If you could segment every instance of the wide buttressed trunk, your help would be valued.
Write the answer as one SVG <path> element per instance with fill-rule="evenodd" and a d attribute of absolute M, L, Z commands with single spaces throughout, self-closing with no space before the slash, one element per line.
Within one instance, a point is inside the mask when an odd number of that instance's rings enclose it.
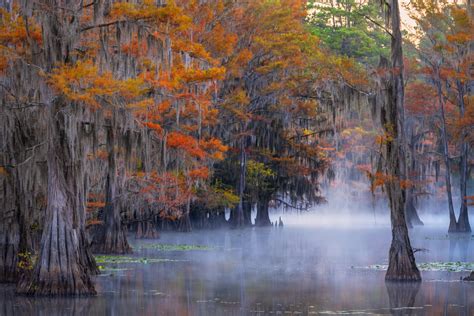
<path fill-rule="evenodd" d="M 384 86 L 388 88 L 381 115 L 382 125 L 387 136 L 384 153 L 386 164 L 385 168 L 389 178 L 385 185 L 390 207 L 392 232 L 392 241 L 389 252 L 389 266 L 385 278 L 389 281 L 421 281 L 421 275 L 416 265 L 413 250 L 411 246 L 405 215 L 406 191 L 402 182 L 406 180 L 406 163 L 404 131 L 404 91 L 403 68 L 402 36 L 400 26 L 400 16 L 398 0 L 391 0 L 390 17 L 392 35 L 391 48 L 391 65 L 388 69 L 388 75 Z"/>
<path fill-rule="evenodd" d="M 39 295 L 85 295 L 96 294 L 90 275 L 98 271 L 93 257 L 90 251 L 85 230 L 85 205 L 87 189 L 87 178 L 84 171 L 86 144 L 86 134 L 82 127 L 84 111 L 73 105 L 65 106 L 65 102 L 57 98 L 50 106 L 50 111 L 48 129 L 48 151 L 47 155 L 48 177 L 48 185 L 47 206 L 44 226 L 39 254 L 32 271 L 23 277 L 18 284 L 17 292 L 22 294 Z"/>

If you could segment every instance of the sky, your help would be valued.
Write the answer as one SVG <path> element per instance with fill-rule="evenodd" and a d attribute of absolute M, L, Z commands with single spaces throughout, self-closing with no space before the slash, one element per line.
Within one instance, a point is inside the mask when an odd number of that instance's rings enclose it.
<path fill-rule="evenodd" d="M 409 17 L 409 13 L 407 9 L 403 6 L 409 3 L 409 0 L 401 0 L 400 5 L 400 9 L 402 22 L 405 30 L 410 31 L 415 26 L 415 22 Z"/>

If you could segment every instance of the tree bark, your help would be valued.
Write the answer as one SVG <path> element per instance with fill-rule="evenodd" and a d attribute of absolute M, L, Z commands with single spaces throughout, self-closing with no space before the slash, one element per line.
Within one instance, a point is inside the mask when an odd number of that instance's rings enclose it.
<path fill-rule="evenodd" d="M 252 203 L 246 199 L 245 199 L 243 203 L 243 212 L 244 222 L 244 226 L 252 226 L 251 214 L 252 212 Z"/>
<path fill-rule="evenodd" d="M 466 199 L 467 195 L 467 184 L 469 172 L 468 162 L 469 156 L 469 145 L 466 139 L 468 135 L 464 129 L 461 134 L 460 167 L 459 165 L 460 175 L 460 185 L 461 203 L 459 217 L 457 224 L 457 232 L 471 232 L 471 227 L 470 227 L 468 211 L 467 203 Z M 464 89 L 463 84 L 457 79 L 458 103 L 460 111 L 461 117 L 464 118 L 465 114 Z"/>
<path fill-rule="evenodd" d="M 137 239 L 155 239 L 159 238 L 159 234 L 157 230 L 156 229 L 155 224 L 153 221 L 149 220 L 147 221 L 141 221 L 137 223 L 137 229 L 135 237 Z"/>
<path fill-rule="evenodd" d="M 98 272 L 93 256 L 90 252 L 85 232 L 85 204 L 86 184 L 84 170 L 84 148 L 81 148 L 82 138 L 80 123 L 81 114 L 76 112 L 70 113 L 65 113 L 68 109 L 72 111 L 72 107 L 62 107 L 62 101 L 56 100 L 51 104 L 48 128 L 48 151 L 47 155 L 48 175 L 48 190 L 46 214 L 39 255 L 31 274 L 25 275 L 17 285 L 17 292 L 22 294 L 39 295 L 88 295 L 96 293 L 90 275 Z"/>
<path fill-rule="evenodd" d="M 17 269 L 20 238 L 20 230 L 18 221 L 16 219 L 16 210 L 13 205 L 7 204 L 9 200 L 5 198 L 1 211 L 0 226 L 0 282 L 15 282 L 17 279 Z M 3 186 L 5 190 L 11 191 L 13 187 L 10 183 L 6 183 L 8 179 L 5 179 Z M 5 197 L 9 194 L 6 191 Z M 13 197 L 13 192 L 11 194 Z"/>
<path fill-rule="evenodd" d="M 440 104 L 441 120 L 441 134 L 443 150 L 443 157 L 445 165 L 445 179 L 447 198 L 449 213 L 449 218 L 450 220 L 449 225 L 448 232 L 457 232 L 457 224 L 454 209 L 452 196 L 451 173 L 451 167 L 449 153 L 447 134 L 446 120 L 445 113 L 445 102 L 442 90 L 441 83 L 439 76 L 439 70 L 437 67 L 436 72 L 437 76 L 436 81 L 437 92 L 438 96 L 438 100 Z"/>
<path fill-rule="evenodd" d="M 19 260 L 18 255 L 20 252 L 20 226 L 19 213 L 20 209 L 18 205 L 16 196 L 17 192 L 13 174 L 5 174 L 2 186 L 2 192 L 1 201 L 3 202 L 1 207 L 0 230 L 0 282 L 16 282 L 18 275 L 18 264 Z"/>
<path fill-rule="evenodd" d="M 415 187 L 412 182 L 408 187 L 406 191 L 406 204 L 405 202 L 406 209 L 405 213 L 408 227 L 416 226 L 420 226 L 424 225 L 419 216 L 416 207 L 415 191 Z M 409 150 L 408 170 L 408 174 L 409 178 L 413 178 L 416 173 L 416 152 L 415 148 L 417 140 L 414 134 L 414 129 L 411 123 L 406 125 L 408 125 L 406 130 L 410 130 L 410 141 L 407 147 Z"/>
<path fill-rule="evenodd" d="M 0 127 L 0 147 L 5 151 L 0 154 L 0 165 L 4 165 L 4 172 L 0 172 L 0 282 L 16 282 L 24 267 L 20 267 L 26 259 L 30 259 L 36 245 L 34 237 L 38 234 L 39 224 L 34 229 L 31 224 L 37 219 L 43 216 L 43 212 L 36 211 L 42 208 L 39 202 L 45 193 L 45 181 L 43 171 L 44 167 L 39 167 L 35 160 L 38 149 L 28 152 L 27 148 L 43 139 L 44 135 L 38 135 L 43 125 L 39 123 L 29 129 L 27 124 L 31 124 L 31 115 L 41 117 L 39 110 L 15 115 L 3 103 L 0 107 L 1 122 Z"/>
<path fill-rule="evenodd" d="M 178 230 L 181 232 L 188 232 L 192 231 L 192 227 L 190 217 L 190 201 L 188 200 L 185 211 L 179 219 L 179 221 Z"/>
<path fill-rule="evenodd" d="M 245 187 L 246 179 L 246 168 L 247 158 L 245 150 L 245 137 L 242 136 L 240 147 L 240 162 L 239 185 L 239 202 L 232 215 L 232 227 L 244 227 L 244 216 L 243 212 L 244 212 L 243 208 Z"/>
<path fill-rule="evenodd" d="M 271 226 L 272 224 L 269 218 L 269 199 L 265 198 L 261 198 L 257 203 L 257 212 L 255 225 L 260 227 L 267 226 Z"/>
<path fill-rule="evenodd" d="M 420 226 L 424 225 L 418 214 L 415 203 L 413 188 L 408 188 L 406 194 L 407 194 L 406 203 L 406 215 L 407 223 L 409 227 L 414 226 Z"/>
<path fill-rule="evenodd" d="M 402 38 L 400 26 L 400 16 L 398 0 L 391 0 L 390 18 L 391 24 L 392 37 L 391 44 L 391 61 L 390 82 L 388 92 L 388 98 L 385 109 L 383 109 L 382 120 L 383 126 L 387 135 L 391 135 L 391 139 L 386 142 L 385 151 L 386 167 L 391 179 L 385 183 L 390 205 L 392 233 L 392 241 L 389 253 L 389 266 L 386 274 L 385 279 L 389 281 L 393 280 L 400 281 L 421 281 L 420 273 L 416 265 L 413 251 L 410 241 L 405 216 L 405 209 L 406 193 L 402 186 L 400 181 L 406 180 L 406 165 L 404 147 L 404 135 L 403 131 L 404 125 L 404 91 Z"/>
<path fill-rule="evenodd" d="M 106 181 L 106 200 L 103 212 L 103 223 L 96 229 L 92 246 L 92 251 L 96 253 L 109 254 L 122 254 L 131 253 L 132 250 L 128 243 L 126 233 L 122 226 L 121 222 L 120 205 L 117 200 L 117 179 L 118 175 L 117 168 L 117 156 L 115 148 L 116 144 L 115 138 L 114 124 L 112 123 L 110 128 L 107 129 L 108 169 Z"/>

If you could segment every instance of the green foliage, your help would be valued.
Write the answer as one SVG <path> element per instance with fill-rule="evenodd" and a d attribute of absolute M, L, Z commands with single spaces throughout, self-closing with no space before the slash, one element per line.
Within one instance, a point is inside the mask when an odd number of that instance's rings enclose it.
<path fill-rule="evenodd" d="M 218 187 L 214 186 L 215 187 L 211 187 L 213 199 L 208 201 L 208 205 L 210 209 L 227 208 L 231 208 L 236 206 L 239 202 L 239 197 L 234 193 L 233 189 L 229 188 Z"/>
<path fill-rule="evenodd" d="M 253 160 L 249 160 L 247 164 L 246 174 L 247 180 L 248 191 L 259 195 L 262 194 L 267 195 L 273 192 L 276 178 L 276 173 L 269 167 L 263 163 Z"/>
<path fill-rule="evenodd" d="M 378 63 L 379 56 L 388 56 L 390 49 L 390 38 L 383 30 L 368 20 L 368 18 L 383 25 L 383 21 L 380 20 L 380 13 L 377 5 L 372 3 L 357 3 L 353 0 L 337 0 L 332 2 L 332 5 L 325 4 L 321 4 L 317 1 L 313 0 L 308 3 L 309 9 L 312 13 L 308 19 L 308 25 L 311 32 L 319 37 L 324 45 L 333 52 L 353 58 L 364 64 L 374 65 Z"/>

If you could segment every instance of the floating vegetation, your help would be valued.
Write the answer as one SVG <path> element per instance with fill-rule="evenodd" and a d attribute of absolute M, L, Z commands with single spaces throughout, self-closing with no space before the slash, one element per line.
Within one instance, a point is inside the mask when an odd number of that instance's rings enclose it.
<path fill-rule="evenodd" d="M 425 240 L 470 240 L 474 240 L 474 235 L 466 234 L 458 233 L 460 234 L 453 234 L 451 235 L 447 234 L 443 236 L 427 236 L 426 235 Z"/>
<path fill-rule="evenodd" d="M 96 263 L 101 264 L 143 264 L 159 263 L 168 262 L 179 262 L 185 260 L 180 260 L 161 258 L 154 258 L 138 257 L 116 256 L 103 255 L 95 256 Z"/>
<path fill-rule="evenodd" d="M 202 251 L 207 250 L 211 250 L 216 249 L 208 246 L 198 245 L 175 244 L 168 244 L 155 243 L 151 244 L 146 244 L 141 246 L 142 249 L 155 249 L 161 251 L 193 251 L 198 250 Z"/>
<path fill-rule="evenodd" d="M 122 271 L 132 270 L 134 269 L 128 268 L 124 268 L 110 267 L 99 265 L 98 268 L 101 271 L 105 272 Z"/>
<path fill-rule="evenodd" d="M 396 307 L 376 309 L 372 309 L 350 310 L 328 311 L 312 311 L 308 313 L 310 314 L 329 315 L 378 315 L 385 314 L 384 310 L 385 311 L 406 311 L 419 310 L 423 310 L 426 305 L 425 306 L 415 307 L 417 306 L 412 307 L 408 306 L 409 307 Z"/>
<path fill-rule="evenodd" d="M 462 262 L 456 261 L 458 262 L 440 262 L 418 263 L 417 265 L 420 271 L 436 271 L 455 272 L 459 272 L 474 271 L 474 262 Z M 364 267 L 360 267 L 362 268 L 374 270 L 387 270 L 388 265 L 384 264 L 377 264 L 375 265 L 371 265 Z"/>

